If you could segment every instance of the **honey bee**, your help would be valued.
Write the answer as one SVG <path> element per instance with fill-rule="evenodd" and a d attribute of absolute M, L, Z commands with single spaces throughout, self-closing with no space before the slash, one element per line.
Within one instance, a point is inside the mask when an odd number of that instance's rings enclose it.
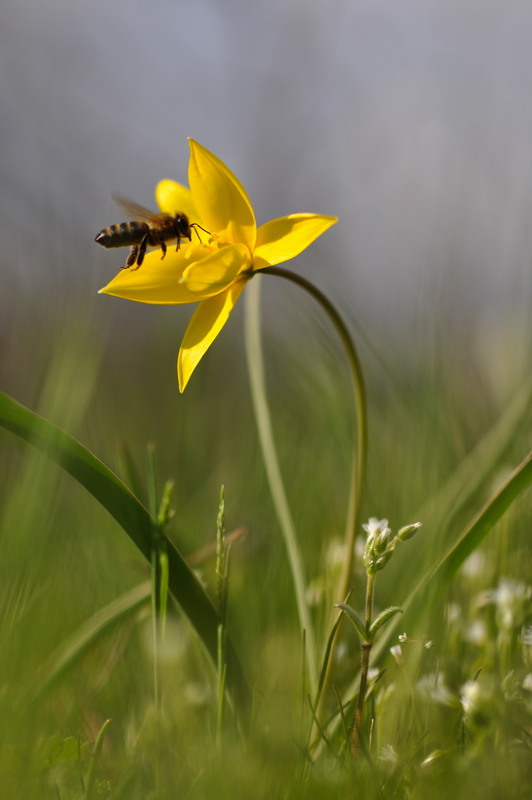
<path fill-rule="evenodd" d="M 156 214 L 142 206 L 119 197 L 113 197 L 114 201 L 130 219 L 131 221 L 113 225 L 105 228 L 96 235 L 95 241 L 107 248 L 130 246 L 130 251 L 123 269 L 133 268 L 137 269 L 142 265 L 147 247 L 161 247 L 163 259 L 167 251 L 167 242 L 177 240 L 176 253 L 179 249 L 181 239 L 191 240 L 193 228 L 200 239 L 196 229 L 199 228 L 208 234 L 198 223 L 190 223 L 186 214 L 179 212 L 172 214 L 162 213 Z"/>

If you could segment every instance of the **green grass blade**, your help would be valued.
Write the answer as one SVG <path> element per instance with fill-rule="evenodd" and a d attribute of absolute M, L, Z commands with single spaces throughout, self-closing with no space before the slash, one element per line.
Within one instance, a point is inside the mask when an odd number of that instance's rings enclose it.
<path fill-rule="evenodd" d="M 146 495 L 146 490 L 130 450 L 127 443 L 121 443 L 117 449 L 116 455 L 118 462 L 118 473 L 135 495 L 138 498 L 144 503 Z"/>
<path fill-rule="evenodd" d="M 301 628 L 305 632 L 307 664 L 311 694 L 314 695 L 317 685 L 317 652 L 314 630 L 306 596 L 306 580 L 303 559 L 285 489 L 280 467 L 266 393 L 260 325 L 260 292 L 261 280 L 256 277 L 248 286 L 246 292 L 245 321 L 245 338 L 248 369 L 253 406 L 264 465 L 274 506 L 287 552 L 294 588 L 296 602 Z"/>
<path fill-rule="evenodd" d="M 450 550 L 436 567 L 429 579 L 441 576 L 445 585 L 449 582 L 463 563 L 474 551 L 520 493 L 532 484 L 532 451 L 525 458 L 521 463 L 466 527 L 461 535 Z"/>
<path fill-rule="evenodd" d="M 144 582 L 123 594 L 104 607 L 100 609 L 77 629 L 68 640 L 62 643 L 44 666 L 42 679 L 32 699 L 39 697 L 52 689 L 68 670 L 72 668 L 86 652 L 90 648 L 116 626 L 123 624 L 124 620 L 137 613 L 144 607 L 148 608 L 151 590 L 150 582 Z"/>
<path fill-rule="evenodd" d="M 107 719 L 101 727 L 94 744 L 92 754 L 90 760 L 87 774 L 85 791 L 83 800 L 90 800 L 91 797 L 95 797 L 99 792 L 92 792 L 95 785 L 95 777 L 96 765 L 102 750 L 105 733 L 111 722 L 111 719 Z"/>
<path fill-rule="evenodd" d="M 151 561 L 153 522 L 147 510 L 120 479 L 96 457 L 73 438 L 52 424 L 3 393 L 0 393 L 0 425 L 44 453 L 58 464 L 84 487 L 111 515 L 120 525 L 147 560 Z M 193 572 L 170 540 L 165 536 L 167 546 L 170 592 L 192 623 L 215 665 L 217 657 L 217 613 L 208 596 Z M 241 701 L 247 700 L 249 692 L 242 668 L 234 650 L 228 640 L 227 645 L 227 673 L 228 685 L 235 698 Z"/>
<path fill-rule="evenodd" d="M 428 529 L 439 520 L 445 520 L 445 531 L 452 527 L 453 519 L 459 519 L 463 509 L 469 507 L 476 495 L 495 473 L 498 467 L 503 461 L 522 430 L 529 424 L 532 399 L 532 379 L 529 379 L 515 395 L 504 412 L 492 427 L 462 460 L 442 487 L 417 510 L 413 517 L 422 521 L 424 526 Z"/>
<path fill-rule="evenodd" d="M 402 604 L 405 613 L 415 603 L 421 608 L 425 609 L 425 603 L 420 601 L 420 595 L 424 593 L 429 585 L 432 590 L 430 602 L 434 602 L 449 583 L 469 555 L 477 548 L 517 497 L 532 484 L 532 453 L 529 453 L 501 486 L 468 524 L 449 549 L 433 567 L 427 570 Z M 374 649 L 374 659 L 386 648 L 396 626 L 391 624 Z"/>

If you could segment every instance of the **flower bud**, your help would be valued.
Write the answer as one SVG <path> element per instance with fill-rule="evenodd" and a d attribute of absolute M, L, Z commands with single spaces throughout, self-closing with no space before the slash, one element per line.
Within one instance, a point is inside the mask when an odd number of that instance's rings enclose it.
<path fill-rule="evenodd" d="M 380 554 L 384 553 L 389 543 L 390 539 L 391 532 L 389 528 L 378 534 L 374 542 L 374 548 L 375 552 Z"/>
<path fill-rule="evenodd" d="M 393 553 L 394 548 L 390 547 L 386 552 L 376 558 L 375 563 L 375 571 L 382 570 L 386 564 L 390 559 Z"/>
<path fill-rule="evenodd" d="M 421 521 L 402 527 L 397 534 L 397 538 L 402 541 L 406 541 L 414 536 L 422 525 Z"/>

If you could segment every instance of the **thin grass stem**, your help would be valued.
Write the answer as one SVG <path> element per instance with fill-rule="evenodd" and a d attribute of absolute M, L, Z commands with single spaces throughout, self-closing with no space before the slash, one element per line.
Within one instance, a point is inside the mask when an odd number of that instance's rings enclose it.
<path fill-rule="evenodd" d="M 245 334 L 247 360 L 253 404 L 262 454 L 270 490 L 286 548 L 293 581 L 298 614 L 301 627 L 305 632 L 307 665 L 311 695 L 316 691 L 318 673 L 314 630 L 306 598 L 306 583 L 302 558 L 282 478 L 273 435 L 272 424 L 266 395 L 260 321 L 260 280 L 255 280 L 248 287 L 246 293 Z"/>
<path fill-rule="evenodd" d="M 216 745 L 218 752 L 222 753 L 223 737 L 223 725 L 225 698 L 226 668 L 225 643 L 226 635 L 226 621 L 228 574 L 228 556 L 225 539 L 225 506 L 224 489 L 222 485 L 217 518 L 216 547 L 216 597 L 219 622 L 217 631 L 218 639 L 217 668 L 217 707 L 216 730 Z"/>

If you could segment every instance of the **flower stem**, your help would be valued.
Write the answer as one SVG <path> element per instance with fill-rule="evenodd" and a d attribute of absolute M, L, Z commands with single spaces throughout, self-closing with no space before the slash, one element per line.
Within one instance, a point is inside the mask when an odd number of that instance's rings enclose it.
<path fill-rule="evenodd" d="M 362 492 L 364 483 L 367 452 L 367 421 L 365 387 L 360 360 L 352 338 L 343 320 L 334 305 L 316 286 L 300 275 L 280 267 L 268 267 L 261 270 L 261 274 L 270 274 L 290 280 L 308 292 L 321 306 L 331 321 L 339 336 L 346 354 L 351 375 L 356 419 L 356 438 L 353 451 L 352 475 L 346 523 L 345 544 L 345 557 L 335 599 L 339 602 L 345 601 L 352 584 L 352 577 L 355 539 L 360 523 L 360 509 Z M 320 697 L 318 709 L 318 720 L 321 716 L 322 706 L 325 700 L 330 683 L 334 651 L 339 629 L 339 625 L 333 642 Z M 331 629 L 340 612 L 335 611 L 330 623 Z"/>
<path fill-rule="evenodd" d="M 370 630 L 372 621 L 373 599 L 375 579 L 375 573 L 368 573 L 366 590 L 365 623 L 367 640 L 361 644 L 361 656 L 360 679 L 359 691 L 358 696 L 354 719 L 353 734 L 351 745 L 351 752 L 354 759 L 357 755 L 361 744 L 365 699 L 367 691 L 367 686 L 370 654 L 373 644 L 370 634 Z"/>

